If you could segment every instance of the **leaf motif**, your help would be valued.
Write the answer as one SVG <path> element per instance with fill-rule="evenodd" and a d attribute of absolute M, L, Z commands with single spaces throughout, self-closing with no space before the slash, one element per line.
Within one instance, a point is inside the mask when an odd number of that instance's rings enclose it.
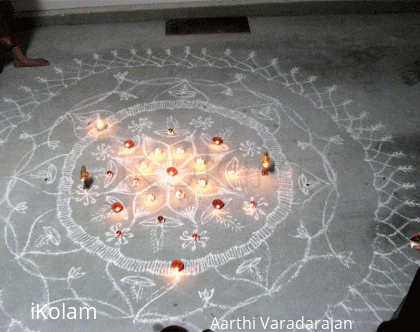
<path fill-rule="evenodd" d="M 341 145 L 345 142 L 344 141 L 340 136 L 341 135 L 337 135 L 332 137 L 331 138 L 330 136 L 329 141 L 336 144 Z"/>
<path fill-rule="evenodd" d="M 29 134 L 23 131 L 20 135 L 19 138 L 22 140 L 27 139 L 31 136 Z"/>
<path fill-rule="evenodd" d="M 256 257 L 258 258 L 254 258 L 246 260 L 237 268 L 236 273 L 237 274 L 241 274 L 248 271 L 252 268 L 256 268 L 256 266 L 260 263 L 261 259 L 261 257 Z"/>
<path fill-rule="evenodd" d="M 195 206 L 191 206 L 184 209 L 180 212 L 180 214 L 193 220 L 195 216 L 196 210 L 197 212 L 197 207 Z"/>
<path fill-rule="evenodd" d="M 202 224 L 205 224 L 211 220 L 215 217 L 215 212 L 214 214 L 215 209 L 211 206 L 210 206 L 204 210 L 202 214 L 200 219 Z"/>
<path fill-rule="evenodd" d="M 343 252 L 339 254 L 338 257 L 339 258 L 341 263 L 348 268 L 350 264 L 356 264 L 352 258 L 351 259 L 352 253 L 353 252 Z"/>
<path fill-rule="evenodd" d="M 270 113 L 272 113 L 271 107 L 270 106 L 264 107 L 266 108 L 255 110 L 257 109 L 251 109 L 251 112 L 258 118 L 264 120 L 274 120 L 270 115 Z"/>
<path fill-rule="evenodd" d="M 118 170 L 116 165 L 114 161 L 110 160 L 107 167 L 107 171 L 111 171 L 113 172 L 113 176 L 111 177 L 106 176 L 104 187 L 107 188 L 113 183 L 118 173 Z"/>
<path fill-rule="evenodd" d="M 310 238 L 310 236 L 306 228 L 303 225 L 297 229 L 298 233 L 299 234 L 293 237 L 297 238 Z"/>
<path fill-rule="evenodd" d="M 237 190 L 241 190 L 241 188 L 239 178 L 238 176 L 227 176 L 227 179 L 229 183 L 233 188 Z M 239 168 L 239 162 L 237 158 L 238 157 L 233 157 L 228 163 L 226 167 L 226 173 L 231 169 L 235 169 L 237 172 Z"/>
<path fill-rule="evenodd" d="M 260 270 L 257 266 L 260 262 L 261 261 L 261 257 L 256 257 L 258 258 L 249 259 L 245 261 L 237 268 L 236 273 L 237 274 L 241 274 L 246 272 L 257 279 L 260 283 L 263 279 L 263 275 Z"/>
<path fill-rule="evenodd" d="M 138 97 L 134 95 L 127 92 L 120 92 L 120 98 L 121 102 L 123 100 L 129 100 L 130 98 L 137 99 Z"/>
<path fill-rule="evenodd" d="M 80 278 L 86 274 L 85 272 L 81 272 L 81 267 L 76 268 L 74 267 L 73 267 L 69 270 L 68 275 L 68 279 L 76 279 Z"/>
<path fill-rule="evenodd" d="M 306 176 L 302 173 L 298 180 L 298 183 L 299 187 L 304 194 L 307 195 L 309 194 L 309 190 L 307 185 L 307 183 L 308 185 Z"/>
<path fill-rule="evenodd" d="M 59 148 L 59 145 L 60 141 L 48 141 L 47 144 L 50 149 L 55 150 L 58 146 Z"/>
<path fill-rule="evenodd" d="M 113 203 L 118 202 L 120 201 L 116 198 L 112 196 L 106 196 L 106 202 L 112 205 Z"/>
<path fill-rule="evenodd" d="M 43 229 L 45 233 L 48 238 L 53 244 L 57 246 L 59 245 L 61 241 L 61 237 L 59 233 L 53 228 L 49 226 L 44 226 Z"/>
<path fill-rule="evenodd" d="M 141 298 L 143 294 L 143 287 L 137 285 L 133 285 L 131 288 L 131 291 L 133 296 L 136 300 L 138 302 Z"/>
<path fill-rule="evenodd" d="M 20 213 L 25 214 L 27 209 L 27 205 L 26 202 L 20 202 L 15 208 L 16 211 Z"/>
<path fill-rule="evenodd" d="M 152 234 L 154 237 L 154 241 L 156 245 L 155 251 L 158 251 L 162 249 L 163 242 L 164 238 L 164 235 L 165 231 L 163 227 L 154 227 L 153 230 Z"/>
<path fill-rule="evenodd" d="M 120 182 L 111 192 L 113 193 L 126 194 L 131 194 L 133 189 L 128 184 L 126 181 L 122 181 L 124 182 Z"/>
<path fill-rule="evenodd" d="M 177 129 L 179 126 L 179 122 L 171 116 L 168 118 L 167 119 L 167 127 L 170 128 Z"/>
<path fill-rule="evenodd" d="M 52 164 L 50 164 L 48 168 L 48 172 L 49 174 L 48 179 L 46 183 L 48 184 L 52 184 L 55 180 L 57 175 L 57 168 Z"/>
<path fill-rule="evenodd" d="M 200 136 L 203 143 L 209 147 L 209 148 L 214 149 L 215 147 L 215 145 L 212 139 L 208 134 L 204 133 L 203 132 Z M 222 144 L 217 146 L 217 149 L 220 150 L 228 150 L 229 148 L 229 146 L 225 143 Z"/>

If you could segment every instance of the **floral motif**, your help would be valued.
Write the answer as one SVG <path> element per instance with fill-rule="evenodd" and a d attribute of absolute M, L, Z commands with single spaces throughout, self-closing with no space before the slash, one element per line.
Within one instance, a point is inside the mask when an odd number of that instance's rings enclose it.
<path fill-rule="evenodd" d="M 196 234 L 198 233 L 198 229 L 196 229 L 191 233 L 187 231 L 184 231 L 182 236 L 179 238 L 183 241 L 182 246 L 183 250 L 184 249 L 190 246 L 191 246 L 191 251 L 195 251 L 198 245 L 202 245 L 201 246 L 203 249 L 206 245 L 205 241 L 206 241 L 210 238 L 205 236 L 204 236 L 207 232 L 208 231 L 203 231 L 199 233 L 199 237 L 198 239 L 194 239 L 191 234 Z"/>
<path fill-rule="evenodd" d="M 149 129 L 150 129 L 153 123 L 154 122 L 148 121 L 147 122 L 147 118 L 139 118 L 137 123 L 134 121 L 130 122 L 133 124 L 130 126 L 128 126 L 129 130 L 130 128 L 132 132 L 141 132 L 145 126 L 146 127 Z"/>
<path fill-rule="evenodd" d="M 114 152 L 109 146 L 105 146 L 107 145 L 103 143 L 101 145 L 97 147 L 97 148 L 99 152 L 96 153 L 92 152 L 92 155 L 96 157 L 96 160 L 106 160 L 106 158 L 110 158 L 111 156 Z"/>
<path fill-rule="evenodd" d="M 239 150 L 244 152 L 243 156 L 249 156 L 253 157 L 255 154 L 259 154 L 261 150 L 261 149 L 258 145 L 257 147 L 255 142 L 251 142 L 247 140 L 245 143 L 241 143 L 240 146 Z"/>
<path fill-rule="evenodd" d="M 100 193 L 93 191 L 99 189 L 99 185 L 95 185 L 88 190 L 84 189 L 84 185 L 83 184 L 79 184 L 76 193 L 82 197 L 80 197 L 75 199 L 76 202 L 80 202 L 82 201 L 85 206 L 89 205 L 89 203 L 93 203 L 92 204 L 96 203 L 96 199 L 93 197 L 98 197 Z"/>
<path fill-rule="evenodd" d="M 258 221 L 261 215 L 266 216 L 266 212 L 261 209 L 260 207 L 269 205 L 265 200 L 264 198 L 260 198 L 259 200 L 255 201 L 254 197 L 250 197 L 250 201 L 244 201 L 244 208 L 243 208 L 246 214 L 249 215 L 253 216 Z M 249 203 L 253 201 L 257 204 L 253 206 Z"/>
<path fill-rule="evenodd" d="M 212 117 L 208 117 L 204 119 L 200 116 L 196 119 L 194 119 L 188 123 L 196 128 L 201 128 L 204 130 L 211 128 L 214 123 L 211 118 Z"/>
<path fill-rule="evenodd" d="M 115 246 L 121 246 L 126 244 L 129 242 L 128 239 L 133 237 L 133 234 L 128 231 L 132 230 L 129 228 L 125 228 L 121 229 L 121 223 L 117 223 L 119 224 L 113 225 L 109 228 L 111 232 L 106 232 L 105 234 L 107 238 L 106 242 L 110 242 L 115 241 Z M 117 233 L 119 230 L 121 233 L 119 236 Z"/>

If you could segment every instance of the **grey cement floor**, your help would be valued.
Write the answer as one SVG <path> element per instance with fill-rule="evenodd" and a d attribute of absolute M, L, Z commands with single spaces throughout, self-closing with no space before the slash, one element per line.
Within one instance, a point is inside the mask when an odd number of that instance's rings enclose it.
<path fill-rule="evenodd" d="M 419 253 L 410 247 L 408 238 L 419 230 L 418 166 L 419 162 L 420 31 L 419 16 L 415 14 L 366 16 L 250 17 L 251 34 L 164 36 L 164 21 L 117 24 L 43 27 L 23 35 L 29 57 L 43 56 L 51 61 L 51 67 L 16 69 L 9 63 L 0 77 L 0 155 L 2 167 L 0 213 L 3 235 L 0 244 L 0 331 L 159 331 L 167 325 L 179 325 L 196 332 L 212 327 L 213 331 L 331 331 L 325 326 L 310 327 L 310 321 L 333 320 L 337 331 L 374 331 L 380 322 L 390 318 L 404 296 L 419 264 Z M 71 310 L 89 306 L 97 309 L 97 319 L 71 316 Z M 261 156 L 268 150 L 273 168 L 267 177 L 261 176 Z M 93 181 L 87 190 L 79 180 L 81 165 L 86 166 Z M 174 259 L 181 259 L 186 267 L 177 275 L 169 267 Z M 98 117 L 107 122 L 107 129 L 99 132 L 94 128 Z M 217 198 L 226 202 L 222 210 L 216 211 L 210 203 Z M 124 211 L 115 214 L 110 207 L 115 201 L 123 203 Z M 168 166 L 176 166 L 179 174 L 172 178 L 165 173 Z M 303 318 L 308 325 L 302 329 L 288 321 Z M 210 139 L 219 134 L 225 141 L 217 148 Z M 134 140 L 134 147 L 126 150 L 122 145 L 126 139 Z M 181 187 L 187 195 L 181 200 L 173 195 Z M 341 321 L 350 319 L 352 327 L 338 328 Z M 156 201 L 146 201 L 145 194 L 154 192 Z M 196 181 L 203 176 L 208 184 L 201 188 Z M 198 157 L 205 158 L 205 166 L 195 165 Z M 244 325 L 244 318 L 255 322 L 255 327 Z M 178 146 L 184 147 L 185 155 L 175 154 Z M 231 167 L 237 170 L 236 176 L 225 174 Z M 35 313 L 38 304 L 47 318 Z M 166 133 L 170 126 L 176 131 L 173 137 Z M 156 221 L 158 215 L 166 216 L 163 224 Z M 132 185 L 134 176 L 140 178 L 140 185 Z M 106 177 L 106 170 L 114 171 L 114 178 Z M 157 146 L 163 149 L 163 155 L 155 155 Z M 198 241 L 192 241 L 192 233 L 200 234 Z M 278 321 L 286 320 L 281 330 Z M 253 199 L 257 207 L 248 206 Z"/>

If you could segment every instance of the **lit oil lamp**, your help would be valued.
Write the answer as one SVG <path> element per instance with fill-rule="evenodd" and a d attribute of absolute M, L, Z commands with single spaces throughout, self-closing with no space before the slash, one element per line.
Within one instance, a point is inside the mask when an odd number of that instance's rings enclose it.
<path fill-rule="evenodd" d="M 152 193 L 148 193 L 146 197 L 148 201 L 154 201 L 155 199 L 155 195 Z"/>
<path fill-rule="evenodd" d="M 127 148 L 130 148 L 134 146 L 134 142 L 131 140 L 127 140 L 124 142 L 124 146 Z"/>
<path fill-rule="evenodd" d="M 196 163 L 199 165 L 204 165 L 205 163 L 205 161 L 203 157 L 199 157 L 196 159 Z"/>
<path fill-rule="evenodd" d="M 178 173 L 177 169 L 173 167 L 169 167 L 167 170 L 167 172 L 170 176 L 174 176 L 178 174 Z"/>
<path fill-rule="evenodd" d="M 217 209 L 219 209 L 223 208 L 224 204 L 224 202 L 222 200 L 218 199 L 217 199 L 212 202 L 213 206 Z"/>
<path fill-rule="evenodd" d="M 96 127 L 98 131 L 103 131 L 105 128 L 105 123 L 100 119 L 98 119 L 97 122 Z"/>
<path fill-rule="evenodd" d="M 168 135 L 174 135 L 174 130 L 171 128 L 169 128 L 168 131 Z"/>
<path fill-rule="evenodd" d="M 172 268 L 177 272 L 181 271 L 183 269 L 184 265 L 182 261 L 178 260 L 174 260 L 171 265 Z"/>
<path fill-rule="evenodd" d="M 137 185 L 141 183 L 139 182 L 141 182 L 139 178 L 134 178 L 133 181 L 133 185 Z"/>
<path fill-rule="evenodd" d="M 122 236 L 122 231 L 121 230 L 117 230 L 116 232 L 116 236 L 119 236 L 117 237 Z"/>
<path fill-rule="evenodd" d="M 89 180 L 89 172 L 87 171 L 85 166 L 83 166 L 81 167 L 80 176 L 80 180 L 83 182 L 85 182 Z"/>
<path fill-rule="evenodd" d="M 268 152 L 264 152 L 264 154 L 262 158 L 261 157 L 262 169 L 262 174 L 263 176 L 268 175 L 268 171 L 270 164 L 270 158 L 268 156 Z"/>
<path fill-rule="evenodd" d="M 228 173 L 231 177 L 232 176 L 236 175 L 236 169 L 232 168 L 228 171 Z"/>
<path fill-rule="evenodd" d="M 158 222 L 161 223 L 165 221 L 165 218 L 162 216 L 158 216 L 157 219 Z"/>
<path fill-rule="evenodd" d="M 176 153 L 179 155 L 183 155 L 185 152 L 184 148 L 183 147 L 179 147 L 176 149 Z"/>
<path fill-rule="evenodd" d="M 182 190 L 178 190 L 176 193 L 176 197 L 180 199 L 185 198 L 185 194 Z"/>
<path fill-rule="evenodd" d="M 158 155 L 162 155 L 162 150 L 160 148 L 156 148 L 155 150 L 155 154 Z"/>
<path fill-rule="evenodd" d="M 107 176 L 110 178 L 114 177 L 113 176 L 113 172 L 111 171 L 107 171 Z"/>
<path fill-rule="evenodd" d="M 249 207 L 250 206 L 251 208 L 255 208 L 257 204 L 256 201 L 250 201 Z"/>
<path fill-rule="evenodd" d="M 214 137 L 213 140 L 213 142 L 217 145 L 219 145 L 223 142 L 222 138 L 218 137 Z"/>
<path fill-rule="evenodd" d="M 203 187 L 204 186 L 208 183 L 207 182 L 205 178 L 200 178 L 198 181 L 199 186 Z"/>
<path fill-rule="evenodd" d="M 195 234 L 192 234 L 192 237 L 194 241 L 197 241 L 199 239 L 199 235 L 197 233 L 193 233 Z"/>
<path fill-rule="evenodd" d="M 117 212 L 117 213 L 122 211 L 123 210 L 123 206 L 120 202 L 117 202 L 113 203 L 111 207 L 113 211 Z"/>
<path fill-rule="evenodd" d="M 413 235 L 410 238 L 410 244 L 411 248 L 416 248 L 418 251 L 420 247 L 420 233 L 417 233 Z"/>
<path fill-rule="evenodd" d="M 140 168 L 142 170 L 143 170 L 147 169 L 148 165 L 147 162 L 143 161 L 142 163 L 141 161 Z"/>

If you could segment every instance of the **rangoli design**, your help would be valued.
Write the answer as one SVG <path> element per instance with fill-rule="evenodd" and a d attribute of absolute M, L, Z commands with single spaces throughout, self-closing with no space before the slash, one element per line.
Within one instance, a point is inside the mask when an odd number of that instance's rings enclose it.
<path fill-rule="evenodd" d="M 400 163 L 403 153 L 389 150 L 390 136 L 382 133 L 382 125 L 370 124 L 366 112 L 358 112 L 350 100 L 341 101 L 337 87 L 324 88 L 316 86 L 316 77 L 305 77 L 297 69 L 283 70 L 277 60 L 257 59 L 256 53 L 236 55 L 230 52 L 186 49 L 159 51 L 123 51 L 77 60 L 66 68 L 54 68 L 55 75 L 37 78 L 33 87 L 23 87 L 19 98 L 4 97 L 1 108 L 0 146 L 5 164 L 0 212 L 4 237 L 0 245 L 2 261 L 0 272 L 0 331 L 54 331 L 55 320 L 33 320 L 30 315 L 34 302 L 43 306 L 91 306 L 97 309 L 99 318 L 112 330 L 119 326 L 128 331 L 157 331 L 165 325 L 180 324 L 194 332 L 210 328 L 215 316 L 219 321 L 235 317 L 265 315 L 257 306 L 274 307 L 265 313 L 273 318 L 351 320 L 355 331 L 372 330 L 393 311 L 410 283 L 409 270 L 416 266 L 406 238 L 410 235 L 407 225 L 419 221 L 415 214 L 419 204 L 408 197 L 413 184 L 404 182 L 404 176 L 414 168 Z M 261 157 L 267 151 L 273 166 L 266 177 L 261 174 Z M 184 269 L 175 275 L 170 263 L 181 259 Z M 90 180 L 81 183 L 79 174 L 84 165 Z M 222 200 L 222 208 L 215 208 L 214 200 Z M 214 137 L 222 139 L 215 145 Z"/>

